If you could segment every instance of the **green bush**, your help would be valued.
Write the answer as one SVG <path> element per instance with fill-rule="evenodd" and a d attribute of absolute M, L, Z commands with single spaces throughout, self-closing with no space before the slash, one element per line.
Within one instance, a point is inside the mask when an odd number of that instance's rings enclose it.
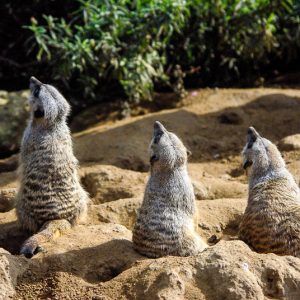
<path fill-rule="evenodd" d="M 124 91 L 130 100 L 138 102 L 143 99 L 151 99 L 155 88 L 165 86 L 171 87 L 178 93 L 182 93 L 183 88 L 182 83 L 184 78 L 197 84 L 223 84 L 252 79 L 263 74 L 266 66 L 274 66 L 279 62 L 283 63 L 299 59 L 300 29 L 299 2 L 294 0 L 171 0 L 79 0 L 80 9 L 73 12 L 73 17 L 70 22 L 45 15 L 46 25 L 41 25 L 33 17 L 32 24 L 28 28 L 32 31 L 39 46 L 38 59 L 46 58 L 56 79 L 74 79 L 88 97 L 94 98 L 117 87 Z"/>

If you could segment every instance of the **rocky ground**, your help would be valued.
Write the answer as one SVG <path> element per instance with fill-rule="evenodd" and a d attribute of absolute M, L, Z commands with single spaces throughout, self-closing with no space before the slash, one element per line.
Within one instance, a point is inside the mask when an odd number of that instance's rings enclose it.
<path fill-rule="evenodd" d="M 288 256 L 282 257 L 271 254 L 258 254 L 236 238 L 238 225 L 246 205 L 247 189 L 246 176 L 241 168 L 240 153 L 244 145 L 247 126 L 253 125 L 260 133 L 278 144 L 290 170 L 299 183 L 300 131 L 300 90 L 264 89 L 244 90 L 206 90 L 190 92 L 183 107 L 109 123 L 96 124 L 73 135 L 75 152 L 81 164 L 80 173 L 82 183 L 90 194 L 91 202 L 87 221 L 54 242 L 44 245 L 46 251 L 29 260 L 17 255 L 20 245 L 27 235 L 18 228 L 13 205 L 17 185 L 16 171 L 5 172 L 14 169 L 17 156 L 0 161 L 0 244 L 0 299 L 152 299 L 206 299 L 210 300 L 237 299 L 300 299 L 300 259 Z M 185 258 L 169 257 L 149 259 L 138 254 L 132 248 L 131 231 L 141 202 L 149 165 L 148 146 L 151 137 L 154 120 L 162 121 L 168 129 L 178 134 L 192 153 L 189 165 L 189 171 L 193 181 L 199 212 L 198 232 L 208 241 L 210 247 L 198 256 Z M 73 127 L 80 127 L 80 116 L 73 121 Z"/>

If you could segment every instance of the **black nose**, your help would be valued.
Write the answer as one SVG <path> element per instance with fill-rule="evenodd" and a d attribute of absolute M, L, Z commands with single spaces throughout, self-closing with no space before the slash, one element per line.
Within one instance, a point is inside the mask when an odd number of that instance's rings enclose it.
<path fill-rule="evenodd" d="M 42 84 L 42 82 L 41 82 L 36 78 L 33 76 L 31 76 L 30 80 L 30 84 L 37 86 L 43 85 Z"/>

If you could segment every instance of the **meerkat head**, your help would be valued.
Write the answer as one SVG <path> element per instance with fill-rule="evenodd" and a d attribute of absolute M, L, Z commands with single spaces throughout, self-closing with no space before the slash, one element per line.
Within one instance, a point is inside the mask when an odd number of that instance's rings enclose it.
<path fill-rule="evenodd" d="M 57 89 L 50 85 L 44 84 L 34 77 L 30 77 L 30 89 L 31 93 L 29 98 L 29 102 L 31 109 L 33 119 L 39 120 L 44 122 L 50 124 L 54 123 L 58 121 L 65 120 L 68 115 L 70 111 L 70 106 L 67 101 L 60 93 Z"/>
<path fill-rule="evenodd" d="M 265 175 L 269 172 L 278 170 L 279 169 L 285 167 L 285 163 L 279 151 L 275 145 L 267 139 L 262 137 L 253 127 L 249 127 L 247 134 L 247 141 L 242 153 L 243 157 L 243 165 L 244 169 L 251 168 L 251 173 Z"/>
<path fill-rule="evenodd" d="M 150 144 L 150 161 L 152 169 L 171 169 L 182 166 L 187 163 L 187 157 L 192 153 L 188 150 L 187 150 L 179 138 L 175 134 L 168 132 L 164 126 L 160 122 L 156 121 L 154 124 L 154 128 L 153 137 Z"/>

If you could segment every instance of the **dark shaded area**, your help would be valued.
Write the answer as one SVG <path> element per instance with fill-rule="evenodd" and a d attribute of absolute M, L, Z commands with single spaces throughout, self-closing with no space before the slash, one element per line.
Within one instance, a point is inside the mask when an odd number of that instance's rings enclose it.
<path fill-rule="evenodd" d="M 18 255 L 22 244 L 30 235 L 28 232 L 21 229 L 17 221 L 13 221 L 8 223 L 0 224 L 0 248 L 3 248 L 12 254 L 17 255 Z"/>
<path fill-rule="evenodd" d="M 5 172 L 10 172 L 16 170 L 18 166 L 18 156 L 16 153 L 15 155 L 11 155 L 11 156 L 5 159 L 1 160 L 0 161 L 0 173 Z M 8 153 L 9 156 L 12 153 Z M 1 156 L 2 154 L 4 152 L 1 152 Z"/>
<path fill-rule="evenodd" d="M 43 80 L 49 81 L 48 75 L 49 71 L 48 64 L 44 61 L 38 62 L 36 58 L 36 52 L 38 51 L 35 40 L 30 30 L 24 28 L 25 25 L 30 25 L 32 18 L 36 18 L 41 24 L 45 24 L 42 17 L 43 14 L 50 14 L 58 18 L 62 17 L 69 21 L 72 18 L 71 13 L 75 11 L 78 6 L 78 2 L 70 0 L 61 1 L 51 0 L 41 1 L 43 0 L 15 0 L 1 2 L 0 9 L 0 89 L 9 90 L 18 90 L 28 88 L 29 76 L 34 75 Z"/>
<path fill-rule="evenodd" d="M 46 257 L 43 259 L 44 263 L 51 265 L 51 271 L 47 270 L 43 273 L 43 266 L 41 265 L 39 260 L 32 261 L 30 269 L 26 272 L 31 273 L 33 272 L 39 275 L 35 277 L 29 276 L 25 273 L 19 281 L 19 284 L 30 284 L 39 281 L 47 282 L 47 278 L 55 276 L 55 273 L 60 272 L 66 272 L 82 278 L 90 283 L 96 283 L 109 281 L 131 267 L 137 259 L 141 260 L 145 259 L 138 254 L 134 255 L 134 251 L 131 241 L 117 239 L 101 244 L 98 246 L 68 251 L 61 254 L 57 254 Z M 89 268 L 83 268 L 83 264 L 85 267 Z"/>

